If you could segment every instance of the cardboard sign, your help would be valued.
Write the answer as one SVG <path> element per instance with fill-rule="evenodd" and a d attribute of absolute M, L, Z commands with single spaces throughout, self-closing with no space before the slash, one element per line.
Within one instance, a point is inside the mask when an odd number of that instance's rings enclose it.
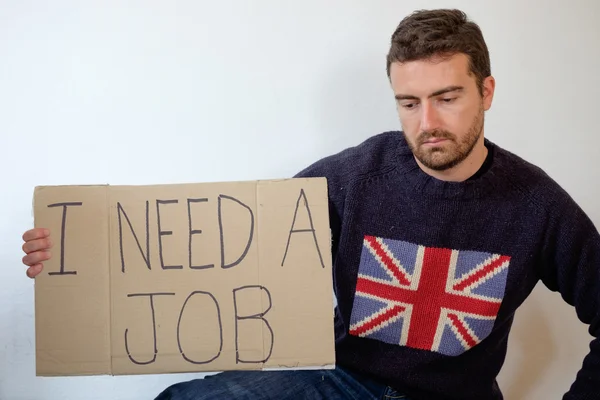
<path fill-rule="evenodd" d="M 54 245 L 52 258 L 35 281 L 36 345 L 37 376 L 113 374 L 133 374 L 275 368 L 330 367 L 335 363 L 334 347 L 332 276 L 327 190 L 325 178 L 269 181 L 140 186 L 49 186 L 36 188 L 34 198 L 35 227 L 49 228 Z"/>

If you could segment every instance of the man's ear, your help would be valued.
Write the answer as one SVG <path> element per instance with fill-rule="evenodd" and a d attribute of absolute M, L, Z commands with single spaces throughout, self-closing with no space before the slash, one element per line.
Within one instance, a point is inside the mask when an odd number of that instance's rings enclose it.
<path fill-rule="evenodd" d="M 489 76 L 482 81 L 483 102 L 484 110 L 486 111 L 490 109 L 492 104 L 495 88 L 495 79 L 493 76 Z"/>

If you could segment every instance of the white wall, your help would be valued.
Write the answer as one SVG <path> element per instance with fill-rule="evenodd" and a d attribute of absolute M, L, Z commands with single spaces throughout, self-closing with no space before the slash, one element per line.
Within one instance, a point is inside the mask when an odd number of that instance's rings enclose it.
<path fill-rule="evenodd" d="M 401 2 L 396 0 L 212 1 L 102 1 L 90 2 L 1 0 L 0 5 L 0 168 L 3 186 L 0 207 L 0 264 L 2 271 L 0 298 L 0 399 L 150 399 L 167 385 L 195 375 L 59 378 L 35 378 L 33 282 L 26 278 L 21 263 L 21 234 L 32 225 L 31 204 L 34 185 L 103 183 L 138 184 L 258 179 L 289 176 L 316 159 L 359 142 L 380 131 L 399 128 L 392 96 L 386 80 L 384 58 L 392 30 L 414 4 L 424 8 L 452 6 L 462 8 L 481 24 L 489 45 L 498 89 L 493 108 L 487 115 L 486 136 L 541 166 L 574 196 L 596 223 L 600 226 L 600 177 L 598 111 L 600 104 L 600 25 L 595 18 L 600 12 L 598 0 L 545 1 L 543 6 L 521 0 L 486 2 L 475 0 Z M 557 399 L 569 388 L 591 338 L 572 310 L 557 295 L 540 286 L 517 315 L 506 364 L 499 380 L 508 399 Z"/>

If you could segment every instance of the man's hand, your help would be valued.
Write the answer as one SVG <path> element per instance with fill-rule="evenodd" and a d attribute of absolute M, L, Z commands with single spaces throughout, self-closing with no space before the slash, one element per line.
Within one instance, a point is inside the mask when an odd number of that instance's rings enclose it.
<path fill-rule="evenodd" d="M 24 243 L 22 247 L 23 251 L 27 254 L 23 258 L 23 264 L 28 266 L 26 273 L 29 278 L 34 278 L 42 272 L 43 268 L 43 262 L 48 260 L 51 258 L 51 254 L 49 250 L 53 244 L 50 238 L 50 230 L 43 228 L 35 228 L 25 232 L 23 235 L 23 239 Z"/>

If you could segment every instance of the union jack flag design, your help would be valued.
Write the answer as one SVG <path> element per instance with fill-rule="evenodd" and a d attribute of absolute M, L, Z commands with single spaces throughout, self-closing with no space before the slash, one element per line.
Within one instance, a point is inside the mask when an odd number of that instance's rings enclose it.
<path fill-rule="evenodd" d="M 451 356 L 460 355 L 485 339 L 491 332 L 504 295 L 510 260 L 509 256 L 481 252 L 428 247 L 402 241 L 365 236 L 360 260 L 356 290 L 351 317 L 350 334 L 402 346 L 432 351 Z"/>

